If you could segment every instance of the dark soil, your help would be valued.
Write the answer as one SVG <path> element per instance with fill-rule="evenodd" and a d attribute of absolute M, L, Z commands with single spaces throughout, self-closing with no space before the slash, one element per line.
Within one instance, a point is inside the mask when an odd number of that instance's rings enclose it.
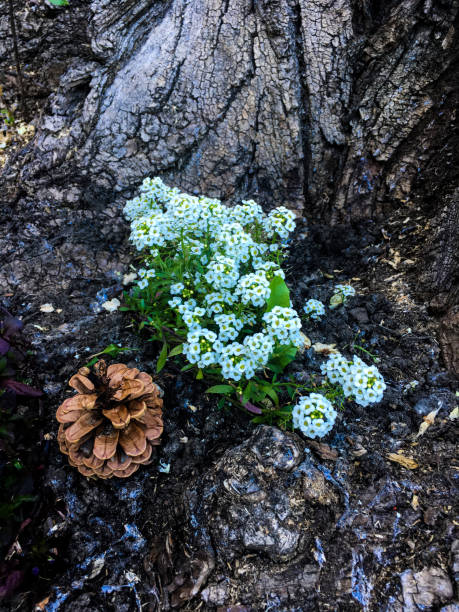
<path fill-rule="evenodd" d="M 46 392 L 43 401 L 20 409 L 24 422 L 34 425 L 21 439 L 36 458 L 34 492 L 40 495 L 32 530 L 26 528 L 17 538 L 23 549 L 10 559 L 24 569 L 24 580 L 10 601 L 3 601 L 0 610 L 28 609 L 49 597 L 46 610 L 155 610 L 180 605 L 185 609 L 278 610 L 414 610 L 409 584 L 431 603 L 422 609 L 438 609 L 454 600 L 454 543 L 457 524 L 457 467 L 453 460 L 458 427 L 448 417 L 457 404 L 455 383 L 444 369 L 436 336 L 437 323 L 413 292 L 413 285 L 402 261 L 394 260 L 394 246 L 373 223 L 352 228 L 299 227 L 292 245 L 288 279 L 297 309 L 311 296 L 328 303 L 334 283 L 351 281 L 358 295 L 318 323 L 304 326 L 312 342 L 335 343 L 344 354 L 358 353 L 368 363 L 374 355 L 388 385 L 383 403 L 365 409 L 349 402 L 325 442 L 331 448 L 317 447 L 296 434 L 278 439 L 270 428 L 255 431 L 248 414 L 235 410 L 218 410 L 214 400 L 204 394 L 205 386 L 170 363 L 156 379 L 165 392 L 165 430 L 156 461 L 127 480 L 91 481 L 79 475 L 59 452 L 56 439 L 55 409 L 68 394 L 67 380 L 96 353 L 112 343 L 139 349 L 118 358 L 153 374 L 158 348 L 136 335 L 130 316 L 101 310 L 101 302 L 122 294 L 122 278 L 133 261 L 127 241 L 128 228 L 118 209 L 89 210 L 55 207 L 51 203 L 21 200 L 11 209 L 1 210 L 0 279 L 2 304 L 26 321 L 25 334 L 35 352 L 26 375 Z M 279 452 L 293 444 L 299 457 L 292 472 L 273 458 L 272 471 L 265 471 L 270 456 L 253 465 L 253 448 L 259 448 L 264 435 Z M 234 479 L 261 478 L 265 501 L 228 496 L 226 485 L 233 469 Z M 290 367 L 300 380 L 317 371 L 323 358 L 311 348 Z M 273 542 L 250 543 L 242 531 L 253 516 L 272 531 Z M 314 483 L 298 497 L 299 479 L 320 472 L 325 493 L 317 499 L 310 497 Z M 410 470 L 387 458 L 393 452 L 413 459 L 419 467 Z M 415 438 L 424 416 L 439 408 L 435 420 L 422 437 Z M 287 528 L 294 542 L 285 554 L 282 530 Z M 54 305 L 52 314 L 39 311 L 45 302 Z M 283 515 L 276 506 L 285 498 L 289 504 Z M 432 571 L 442 573 L 432 588 Z M 193 596 L 194 584 L 206 589 Z M 42 556 L 32 551 L 40 541 Z M 159 472 L 160 460 L 169 472 Z M 12 543 L 4 541 L 3 555 Z"/>

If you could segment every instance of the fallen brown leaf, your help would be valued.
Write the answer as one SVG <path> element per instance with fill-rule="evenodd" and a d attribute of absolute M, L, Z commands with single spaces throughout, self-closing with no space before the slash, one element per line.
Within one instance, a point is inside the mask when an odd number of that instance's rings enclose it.
<path fill-rule="evenodd" d="M 352 452 L 351 450 L 353 457 L 358 458 L 363 456 L 364 455 L 368 453 L 367 449 L 366 449 L 360 445 L 354 450 Z"/>
<path fill-rule="evenodd" d="M 419 467 L 419 464 L 411 458 L 407 457 L 400 453 L 389 453 L 387 456 L 390 461 L 398 463 L 404 467 L 413 470 Z"/>
<path fill-rule="evenodd" d="M 332 449 L 329 445 L 312 440 L 308 440 L 308 446 L 314 450 L 322 459 L 327 460 L 336 460 L 338 456 L 336 449 Z"/>
<path fill-rule="evenodd" d="M 36 612 L 44 610 L 49 601 L 50 597 L 50 595 L 48 596 L 40 602 L 36 604 L 35 609 Z"/>
<path fill-rule="evenodd" d="M 439 409 L 435 409 L 437 410 L 432 411 L 427 415 L 423 417 L 423 421 L 420 426 L 419 429 L 418 433 L 416 434 L 415 438 L 422 436 L 425 432 L 434 422 Z"/>
<path fill-rule="evenodd" d="M 318 353 L 324 355 L 328 355 L 332 353 L 336 353 L 338 352 L 335 347 L 336 347 L 336 344 L 325 344 L 318 342 L 320 343 L 315 343 L 312 347 L 316 353 Z"/>

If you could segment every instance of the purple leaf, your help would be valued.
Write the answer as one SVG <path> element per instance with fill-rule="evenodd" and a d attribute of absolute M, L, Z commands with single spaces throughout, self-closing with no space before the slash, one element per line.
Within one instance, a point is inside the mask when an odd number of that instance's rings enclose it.
<path fill-rule="evenodd" d="M 19 570 L 13 570 L 5 576 L 2 580 L 3 584 L 0 584 L 0 600 L 12 594 L 18 587 L 21 583 L 23 579 L 23 571 Z"/>
<path fill-rule="evenodd" d="M 1 356 L 5 355 L 8 351 L 10 347 L 10 345 L 7 341 L 2 338 L 0 338 L 0 356 Z"/>
<path fill-rule="evenodd" d="M 260 408 L 249 402 L 245 402 L 247 403 L 242 404 L 245 409 L 250 412 L 254 414 L 260 415 L 262 414 L 262 410 Z"/>
<path fill-rule="evenodd" d="M 243 400 L 243 396 L 239 394 L 238 398 L 241 403 L 246 410 L 250 412 L 258 415 L 262 414 L 262 410 L 256 406 L 249 402 L 244 403 L 242 400 Z"/>
<path fill-rule="evenodd" d="M 43 395 L 42 391 L 29 386 L 23 383 L 16 381 L 12 379 L 5 379 L 1 382 L 1 386 L 12 391 L 18 395 L 28 396 L 33 397 L 39 397 Z"/>
<path fill-rule="evenodd" d="M 10 339 L 22 330 L 23 326 L 23 322 L 19 319 L 11 315 L 7 315 L 3 321 L 3 335 L 6 340 Z"/>

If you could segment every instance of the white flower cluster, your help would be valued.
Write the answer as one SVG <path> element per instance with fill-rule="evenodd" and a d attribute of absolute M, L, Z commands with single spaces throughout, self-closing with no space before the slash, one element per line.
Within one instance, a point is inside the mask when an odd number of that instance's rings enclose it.
<path fill-rule="evenodd" d="M 301 430 L 303 434 L 311 438 L 319 437 L 323 437 L 332 429 L 336 419 L 337 413 L 328 399 L 322 395 L 317 393 L 312 393 L 306 397 L 301 397 L 297 404 L 293 408 L 292 415 L 294 427 Z"/>
<path fill-rule="evenodd" d="M 295 228 L 295 214 L 284 207 L 281 206 L 272 211 L 268 216 L 265 227 L 268 235 L 270 237 L 277 235 L 284 239 L 288 238 L 288 236 Z"/>
<path fill-rule="evenodd" d="M 145 179 L 140 190 L 141 195 L 127 202 L 123 212 L 131 222 L 131 239 L 139 251 L 149 247 L 157 254 L 157 249 L 173 242 L 180 250 L 185 240 L 187 248 L 194 248 L 194 253 L 199 253 L 204 247 L 202 239 L 210 235 L 212 239 L 211 251 L 220 255 L 231 257 L 240 262 L 247 262 L 251 258 L 260 261 L 265 253 L 277 253 L 280 249 L 279 241 L 286 239 L 295 227 L 295 214 L 282 206 L 266 215 L 258 204 L 250 200 L 232 208 L 226 207 L 217 199 L 193 196 L 168 187 L 157 177 L 153 179 Z M 259 229 L 267 242 L 256 240 L 252 237 Z"/>
<path fill-rule="evenodd" d="M 156 272 L 141 275 L 141 288 L 146 287 L 149 281 L 161 283 L 161 291 L 168 291 L 168 305 L 181 318 L 187 329 L 187 336 L 183 351 L 188 361 L 201 368 L 209 366 L 220 367 L 224 378 L 235 380 L 252 378 L 257 370 L 267 364 L 276 346 L 289 345 L 302 346 L 304 339 L 300 332 L 301 323 L 295 309 L 276 307 L 266 314 L 266 303 L 270 296 L 270 284 L 275 275 L 284 278 L 284 273 L 279 264 L 286 239 L 295 227 L 295 214 L 282 206 L 266 214 L 256 202 L 248 199 L 230 209 L 216 199 L 192 196 L 170 188 L 157 177 L 143 181 L 139 196 L 127 202 L 124 212 L 131 222 L 131 240 L 139 251 L 143 251 L 149 267 Z"/>
<path fill-rule="evenodd" d="M 365 407 L 372 403 L 379 402 L 382 398 L 386 385 L 382 376 L 375 366 L 367 366 L 359 357 L 354 356 L 352 361 L 347 360 L 344 356 L 339 353 L 331 354 L 326 363 L 321 365 L 321 372 L 325 375 L 331 383 L 338 383 L 342 386 L 345 396 L 353 398 L 358 404 Z"/>
<path fill-rule="evenodd" d="M 266 324 L 267 332 L 274 342 L 278 341 L 279 344 L 284 345 L 292 344 L 299 349 L 304 343 L 304 336 L 300 333 L 301 326 L 301 322 L 297 313 L 294 309 L 285 307 L 275 306 L 271 311 L 263 315 L 263 320 Z"/>
<path fill-rule="evenodd" d="M 337 284 L 335 287 L 335 291 L 341 294 L 344 298 L 351 297 L 355 296 L 356 292 L 354 288 L 350 285 L 346 284 Z"/>
<path fill-rule="evenodd" d="M 221 343 L 218 343 L 217 336 L 213 331 L 203 328 L 198 327 L 193 331 L 189 332 L 187 336 L 187 343 L 184 349 L 184 353 L 191 364 L 196 364 L 201 368 L 211 365 L 217 361 L 219 349 L 221 349 Z"/>
<path fill-rule="evenodd" d="M 216 255 L 214 259 L 208 264 L 208 271 L 205 276 L 206 281 L 212 286 L 217 289 L 232 288 L 234 287 L 239 279 L 239 268 L 237 260 L 219 255 Z"/>
<path fill-rule="evenodd" d="M 306 303 L 304 307 L 304 311 L 309 318 L 313 320 L 320 320 L 323 315 L 325 315 L 325 306 L 321 301 L 313 299 L 309 299 Z"/>
<path fill-rule="evenodd" d="M 254 307 L 261 307 L 266 304 L 266 300 L 270 297 L 270 283 L 267 278 L 265 273 L 262 270 L 261 272 L 248 274 L 240 278 L 235 294 L 240 296 L 242 303 L 247 304 L 251 303 Z"/>

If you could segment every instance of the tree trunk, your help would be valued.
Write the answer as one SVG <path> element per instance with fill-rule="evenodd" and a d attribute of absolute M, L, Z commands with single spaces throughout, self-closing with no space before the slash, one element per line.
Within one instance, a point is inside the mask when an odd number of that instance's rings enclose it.
<path fill-rule="evenodd" d="M 94 1 L 90 5 L 88 32 L 91 54 L 80 44 L 80 56 L 68 68 L 40 126 L 31 160 L 21 176 L 22 184 L 36 193 L 37 183 L 48 187 L 50 174 L 74 178 L 61 196 L 74 201 L 77 192 L 91 199 L 96 195 L 111 200 L 115 191 L 123 197 L 132 192 L 145 175 L 157 175 L 185 189 L 224 198 L 256 197 L 266 205 L 284 205 L 340 221 L 372 216 L 412 195 L 423 175 L 439 153 L 451 172 L 442 172 L 442 184 L 452 178 L 451 126 L 457 89 L 453 85 L 457 53 L 455 21 L 458 3 L 411 0 L 383 3 L 366 0 L 303 1 L 185 0 L 154 2 L 150 0 Z"/>
<path fill-rule="evenodd" d="M 426 298 L 435 297 L 433 304 L 443 314 L 456 301 L 457 259 L 457 197 L 453 195 L 458 183 L 456 106 L 458 101 L 457 0 L 411 0 L 380 2 L 376 0 L 112 0 L 71 0 L 70 9 L 37 8 L 33 2 L 17 3 L 21 51 L 26 68 L 41 60 L 52 67 L 29 79 L 28 88 L 39 79 L 45 92 L 61 84 L 51 97 L 32 146 L 21 153 L 17 187 L 21 194 L 95 208 L 131 196 L 144 176 L 160 175 L 165 181 L 189 191 L 232 200 L 253 197 L 266 207 L 284 204 L 305 214 L 309 219 L 337 223 L 378 220 L 409 202 L 418 202 L 435 229 L 427 235 L 426 270 L 418 287 Z M 10 50 L 6 17 L 0 23 L 0 50 L 4 64 Z M 3 175 L 12 177 L 11 164 Z"/>

